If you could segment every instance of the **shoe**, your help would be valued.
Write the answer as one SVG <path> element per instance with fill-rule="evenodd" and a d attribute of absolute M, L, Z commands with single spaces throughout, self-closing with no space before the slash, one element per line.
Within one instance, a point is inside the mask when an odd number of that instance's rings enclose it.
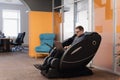
<path fill-rule="evenodd" d="M 35 67 L 36 68 L 40 70 L 46 70 L 47 68 L 47 66 L 44 66 L 40 64 L 36 64 L 34 65 Z"/>
<path fill-rule="evenodd" d="M 42 65 L 38 64 L 34 64 L 34 66 L 35 68 L 40 69 L 40 66 Z"/>

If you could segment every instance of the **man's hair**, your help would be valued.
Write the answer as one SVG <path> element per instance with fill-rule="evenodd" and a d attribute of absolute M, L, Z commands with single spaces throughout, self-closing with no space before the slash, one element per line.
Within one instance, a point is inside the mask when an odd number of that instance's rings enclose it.
<path fill-rule="evenodd" d="M 78 26 L 74 29 L 79 29 L 80 31 L 84 31 L 84 28 L 82 26 Z"/>

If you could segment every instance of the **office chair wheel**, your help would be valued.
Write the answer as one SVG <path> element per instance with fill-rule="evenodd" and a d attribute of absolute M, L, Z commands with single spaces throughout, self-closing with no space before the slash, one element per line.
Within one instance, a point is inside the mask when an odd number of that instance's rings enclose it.
<path fill-rule="evenodd" d="M 15 48 L 14 47 L 10 50 L 13 52 L 15 52 Z"/>

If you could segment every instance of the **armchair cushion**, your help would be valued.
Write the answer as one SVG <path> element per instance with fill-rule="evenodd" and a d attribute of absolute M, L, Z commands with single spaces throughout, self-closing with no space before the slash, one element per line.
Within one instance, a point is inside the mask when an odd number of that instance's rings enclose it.
<path fill-rule="evenodd" d="M 35 48 L 36 52 L 44 52 L 46 53 L 50 51 L 51 47 L 53 47 L 54 39 L 55 39 L 55 34 L 52 34 L 52 33 L 45 33 L 45 34 L 42 34 L 40 35 L 40 41 L 41 41 L 41 43 L 40 46 L 38 46 Z M 47 45 L 47 44 L 49 44 Z M 50 46 L 52 46 L 50 47 Z M 49 45 L 49 46 L 48 46 Z"/>

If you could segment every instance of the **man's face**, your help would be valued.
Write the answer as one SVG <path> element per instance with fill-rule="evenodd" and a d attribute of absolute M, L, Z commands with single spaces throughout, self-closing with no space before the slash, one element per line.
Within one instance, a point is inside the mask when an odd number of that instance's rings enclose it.
<path fill-rule="evenodd" d="M 83 31 L 78 30 L 80 29 L 75 29 L 75 34 L 79 37 L 82 33 L 83 35 Z"/>

